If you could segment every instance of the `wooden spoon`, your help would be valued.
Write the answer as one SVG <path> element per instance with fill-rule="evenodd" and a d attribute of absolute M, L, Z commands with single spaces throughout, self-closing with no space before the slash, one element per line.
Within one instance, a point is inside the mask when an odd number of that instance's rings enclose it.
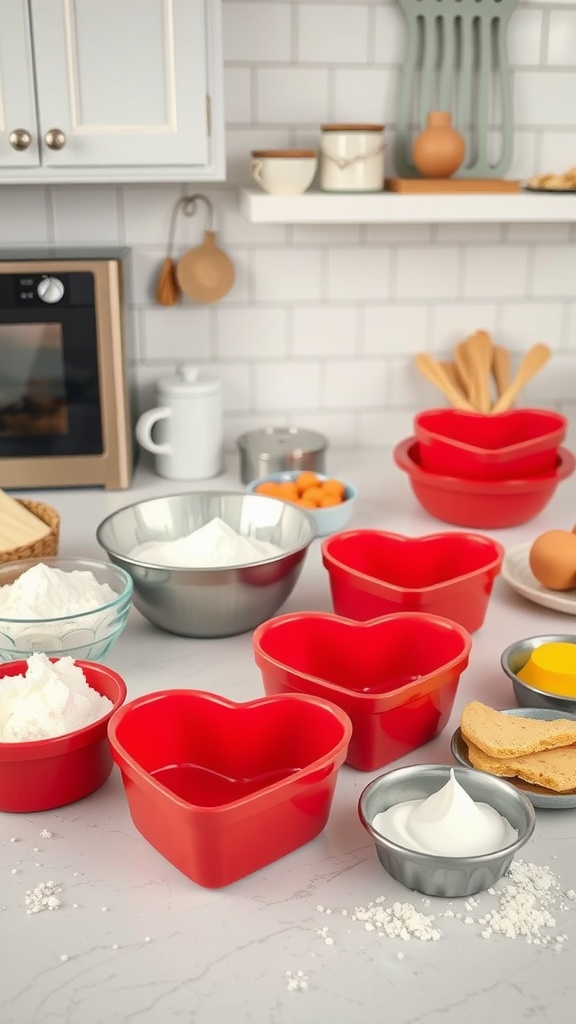
<path fill-rule="evenodd" d="M 492 413 L 502 412 L 510 408 L 522 388 L 545 364 L 551 356 L 551 349 L 546 344 L 536 344 L 526 352 L 522 360 L 514 378 L 511 383 L 492 406 Z"/>
<path fill-rule="evenodd" d="M 508 387 L 511 381 L 511 355 L 508 349 L 501 345 L 496 344 L 493 348 L 492 369 L 493 376 L 496 384 L 497 396 L 500 397 Z"/>
<path fill-rule="evenodd" d="M 476 407 L 475 385 L 466 344 L 467 339 L 457 343 L 454 349 L 454 360 L 457 372 L 461 382 L 461 389 L 474 408 Z"/>
<path fill-rule="evenodd" d="M 421 373 L 432 383 L 441 390 L 451 403 L 453 407 L 473 411 L 473 408 L 460 390 L 452 382 L 445 372 L 440 363 L 427 353 L 418 353 L 415 357 L 416 364 Z"/>
<path fill-rule="evenodd" d="M 486 331 L 479 330 L 464 342 L 473 385 L 473 391 L 475 398 L 474 404 L 478 411 L 485 413 L 490 412 L 491 402 L 490 388 L 489 384 L 492 364 L 492 339 Z"/>

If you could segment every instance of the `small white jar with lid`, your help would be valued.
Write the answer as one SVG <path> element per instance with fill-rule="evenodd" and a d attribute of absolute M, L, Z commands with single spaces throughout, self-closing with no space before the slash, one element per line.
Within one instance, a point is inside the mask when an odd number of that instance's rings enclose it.
<path fill-rule="evenodd" d="M 155 454 L 155 470 L 161 476 L 176 480 L 199 480 L 211 478 L 223 471 L 223 420 L 221 382 L 212 376 L 202 374 L 196 365 L 184 364 L 177 368 L 176 376 L 159 379 L 156 385 L 156 396 L 158 406 L 142 414 L 136 424 L 136 437 L 142 447 Z M 158 423 L 156 440 L 151 434 Z"/>
<path fill-rule="evenodd" d="M 384 124 L 339 124 L 321 124 L 321 152 L 320 185 L 322 191 L 363 192 L 383 191 L 384 187 Z"/>

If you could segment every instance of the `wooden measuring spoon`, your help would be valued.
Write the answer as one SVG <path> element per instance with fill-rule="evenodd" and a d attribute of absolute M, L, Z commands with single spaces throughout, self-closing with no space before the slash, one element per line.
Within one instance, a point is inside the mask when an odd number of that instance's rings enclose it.
<path fill-rule="evenodd" d="M 546 344 L 536 344 L 526 352 L 522 360 L 514 378 L 510 384 L 493 405 L 491 412 L 496 413 L 508 410 L 515 400 L 519 392 L 525 385 L 545 364 L 550 359 L 551 351 Z"/>
<path fill-rule="evenodd" d="M 416 364 L 421 373 L 432 383 L 441 390 L 451 403 L 453 407 L 473 411 L 473 408 L 460 390 L 452 382 L 445 372 L 440 363 L 427 353 L 418 353 L 415 357 Z"/>

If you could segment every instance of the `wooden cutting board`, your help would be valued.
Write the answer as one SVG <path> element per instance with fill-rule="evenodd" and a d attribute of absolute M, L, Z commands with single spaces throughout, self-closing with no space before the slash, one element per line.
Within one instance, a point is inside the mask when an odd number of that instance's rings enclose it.
<path fill-rule="evenodd" d="M 468 179 L 464 178 L 429 179 L 417 178 L 390 178 L 385 180 L 385 189 L 394 192 L 409 194 L 473 194 L 516 193 L 520 192 L 520 181 L 491 178 Z"/>

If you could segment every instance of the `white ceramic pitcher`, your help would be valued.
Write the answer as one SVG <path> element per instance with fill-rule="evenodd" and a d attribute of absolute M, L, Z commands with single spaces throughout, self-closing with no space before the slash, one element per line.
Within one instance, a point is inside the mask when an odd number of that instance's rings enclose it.
<path fill-rule="evenodd" d="M 136 424 L 136 438 L 141 446 L 155 455 L 155 469 L 160 476 L 177 480 L 196 480 L 214 477 L 223 471 L 223 424 L 221 384 L 216 378 L 202 374 L 197 366 L 184 364 L 177 369 L 176 376 L 159 379 L 156 385 L 156 395 L 158 406 L 142 414 Z"/>

